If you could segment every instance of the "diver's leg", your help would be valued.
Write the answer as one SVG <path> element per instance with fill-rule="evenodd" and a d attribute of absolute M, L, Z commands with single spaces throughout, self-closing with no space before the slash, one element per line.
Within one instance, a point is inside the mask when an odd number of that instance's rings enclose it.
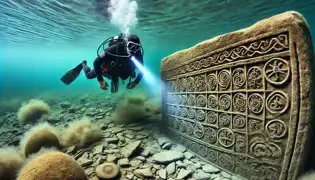
<path fill-rule="evenodd" d="M 86 65 L 86 61 L 85 60 L 82 64 L 83 69 L 87 78 L 89 79 L 93 79 L 96 78 L 96 74 L 94 70 L 92 70 Z"/>

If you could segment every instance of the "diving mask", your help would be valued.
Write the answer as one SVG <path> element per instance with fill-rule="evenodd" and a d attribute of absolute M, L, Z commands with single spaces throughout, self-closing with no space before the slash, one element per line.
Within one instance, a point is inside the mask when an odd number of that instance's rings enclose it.
<path fill-rule="evenodd" d="M 127 50 L 128 54 L 133 53 L 133 54 L 140 50 L 141 46 L 142 48 L 141 44 L 138 44 L 131 41 L 128 41 L 127 44 Z"/>

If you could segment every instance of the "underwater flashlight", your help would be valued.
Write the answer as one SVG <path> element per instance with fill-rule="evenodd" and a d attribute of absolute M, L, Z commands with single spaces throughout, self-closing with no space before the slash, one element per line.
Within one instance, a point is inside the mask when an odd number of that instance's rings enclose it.
<path fill-rule="evenodd" d="M 147 83 L 152 84 L 150 85 L 156 86 L 157 84 L 155 79 L 151 73 L 141 64 L 139 62 L 134 56 L 131 56 L 131 59 L 139 70 L 143 73 L 143 77 Z"/>

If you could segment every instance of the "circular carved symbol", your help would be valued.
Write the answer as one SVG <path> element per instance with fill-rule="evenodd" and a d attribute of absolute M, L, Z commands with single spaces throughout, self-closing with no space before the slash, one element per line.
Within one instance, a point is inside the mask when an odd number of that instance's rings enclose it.
<path fill-rule="evenodd" d="M 217 86 L 217 79 L 215 75 L 216 74 L 209 74 L 207 77 L 208 91 L 215 91 Z"/>
<path fill-rule="evenodd" d="M 215 124 L 217 121 L 217 116 L 216 112 L 212 111 L 209 111 L 207 115 L 207 122 L 211 124 Z"/>
<path fill-rule="evenodd" d="M 231 76 L 229 71 L 227 70 L 223 70 L 219 72 L 218 75 L 218 82 L 220 86 L 224 89 L 227 89 L 229 87 L 231 80 Z"/>
<path fill-rule="evenodd" d="M 181 114 L 181 108 L 180 107 L 176 107 L 176 111 L 175 115 L 178 116 L 182 115 Z"/>
<path fill-rule="evenodd" d="M 180 91 L 181 82 L 180 79 L 176 79 L 175 84 L 175 91 L 178 91 L 176 92 Z"/>
<path fill-rule="evenodd" d="M 195 88 L 194 79 L 193 77 L 189 77 L 187 80 L 187 88 L 186 86 L 187 91 L 192 92 L 193 92 Z"/>
<path fill-rule="evenodd" d="M 184 117 L 186 117 L 188 113 L 188 112 L 187 108 L 183 107 L 181 112 L 181 116 Z"/>
<path fill-rule="evenodd" d="M 168 106 L 167 110 L 168 112 L 168 114 L 173 115 L 174 115 L 175 111 L 174 109 L 176 109 L 172 106 Z"/>
<path fill-rule="evenodd" d="M 206 89 L 206 87 L 205 76 L 202 75 L 200 76 L 195 77 L 195 81 L 196 91 L 205 91 Z"/>
<path fill-rule="evenodd" d="M 237 88 L 241 88 L 245 83 L 245 81 L 244 70 L 242 68 L 238 68 L 234 70 L 233 73 L 233 83 Z"/>
<path fill-rule="evenodd" d="M 229 96 L 225 94 L 220 96 L 219 104 L 220 108 L 224 110 L 228 110 L 230 108 L 231 104 L 231 100 Z"/>
<path fill-rule="evenodd" d="M 282 121 L 278 119 L 274 119 L 276 120 L 269 121 L 266 125 L 265 129 L 266 133 L 270 138 L 275 139 L 281 138 L 285 136 L 287 132 L 287 128 L 285 123 Z"/>
<path fill-rule="evenodd" d="M 197 106 L 202 107 L 206 106 L 206 96 L 202 95 L 199 95 L 197 98 Z"/>
<path fill-rule="evenodd" d="M 258 89 L 262 87 L 262 74 L 261 70 L 257 67 L 251 67 L 248 71 L 248 84 L 249 88 L 254 89 Z"/>
<path fill-rule="evenodd" d="M 257 114 L 262 113 L 260 112 L 264 109 L 263 108 L 264 103 L 263 98 L 260 94 L 255 93 L 251 95 L 250 95 L 248 100 L 248 104 L 249 108 L 253 113 Z"/>
<path fill-rule="evenodd" d="M 218 141 L 222 146 L 228 148 L 226 147 L 231 147 L 235 142 L 235 138 L 234 134 L 230 129 L 226 128 L 221 128 L 218 132 Z"/>
<path fill-rule="evenodd" d="M 197 110 L 196 112 L 196 116 L 197 120 L 202 121 L 204 120 L 206 115 L 204 111 L 202 110 Z"/>
<path fill-rule="evenodd" d="M 234 108 L 239 111 L 242 112 L 244 112 L 246 107 L 246 99 L 245 95 L 241 93 L 237 93 L 233 98 Z"/>
<path fill-rule="evenodd" d="M 187 104 L 187 95 L 182 95 L 182 104 L 185 105 Z"/>
<path fill-rule="evenodd" d="M 197 153 L 198 150 L 198 146 L 196 142 L 192 142 L 191 141 L 190 148 L 193 152 Z"/>
<path fill-rule="evenodd" d="M 177 104 L 182 104 L 182 96 L 181 95 L 177 95 L 176 97 L 177 101 Z"/>
<path fill-rule="evenodd" d="M 199 137 L 199 139 L 203 137 L 205 132 L 203 125 L 200 123 L 196 123 L 194 127 L 194 134 L 198 139 Z"/>
<path fill-rule="evenodd" d="M 179 120 L 179 130 L 183 132 L 187 131 L 186 130 L 186 125 L 185 121 Z"/>
<path fill-rule="evenodd" d="M 208 149 L 208 156 L 207 154 L 208 159 L 212 162 L 216 162 L 217 160 L 217 151 L 213 150 L 209 148 Z"/>
<path fill-rule="evenodd" d="M 168 95 L 167 98 L 167 102 L 171 104 L 173 104 L 173 96 L 172 95 Z"/>
<path fill-rule="evenodd" d="M 208 143 L 214 144 L 216 142 L 217 136 L 216 131 L 212 128 L 206 128 L 205 133 L 205 141 L 210 142 Z"/>
<path fill-rule="evenodd" d="M 188 96 L 188 105 L 191 106 L 195 106 L 196 103 L 195 96 L 191 94 Z"/>
<path fill-rule="evenodd" d="M 193 119 L 195 116 L 195 110 L 190 108 L 188 110 L 188 118 Z"/>
<path fill-rule="evenodd" d="M 225 113 L 221 114 L 219 118 L 219 122 L 221 126 L 228 126 L 230 124 L 231 120 L 231 116 Z"/>
<path fill-rule="evenodd" d="M 276 90 L 269 95 L 266 100 L 266 107 L 269 112 L 275 114 L 279 113 L 280 114 L 284 113 L 287 109 L 289 105 L 288 98 L 286 94 L 281 91 L 277 90 Z"/>
<path fill-rule="evenodd" d="M 244 117 L 240 115 L 236 115 L 235 117 L 234 115 L 233 121 L 234 127 L 237 128 L 243 128 L 244 127 L 246 122 L 245 123 L 245 118 Z"/>
<path fill-rule="evenodd" d="M 202 156 L 206 156 L 207 154 L 207 147 L 203 145 L 199 145 L 198 152 L 197 150 L 198 154 L 200 154 Z"/>
<path fill-rule="evenodd" d="M 187 85 L 187 80 L 188 79 L 184 78 L 181 80 L 180 89 L 183 93 L 184 92 L 186 91 Z"/>
<path fill-rule="evenodd" d="M 266 63 L 264 67 L 265 76 L 267 81 L 275 85 L 280 85 L 287 81 L 290 73 L 289 66 L 288 62 L 283 59 L 279 58 L 273 58 Z"/>
<path fill-rule="evenodd" d="M 193 124 L 189 122 L 186 122 L 186 131 L 188 135 L 192 135 L 193 133 L 193 128 L 194 130 L 193 125 Z"/>
<path fill-rule="evenodd" d="M 172 121 L 174 121 L 174 127 L 175 129 L 179 129 L 179 127 L 180 121 L 176 118 Z"/>
<path fill-rule="evenodd" d="M 209 107 L 214 108 L 218 107 L 217 106 L 217 99 L 215 95 L 210 95 L 208 98 L 208 103 Z"/>
<path fill-rule="evenodd" d="M 234 161 L 232 157 L 226 154 L 222 154 L 220 155 L 219 156 L 219 157 L 218 161 L 219 165 L 225 168 L 230 170 L 233 169 L 234 165 Z"/>

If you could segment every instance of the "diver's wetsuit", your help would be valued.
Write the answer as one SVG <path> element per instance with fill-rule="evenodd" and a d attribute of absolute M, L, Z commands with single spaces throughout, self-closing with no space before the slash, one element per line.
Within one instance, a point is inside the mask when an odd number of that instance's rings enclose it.
<path fill-rule="evenodd" d="M 107 77 L 111 77 L 112 80 L 117 81 L 119 76 L 122 80 L 126 80 L 131 74 L 134 71 L 135 67 L 134 63 L 128 58 L 130 57 L 119 57 L 111 55 L 112 54 L 120 56 L 128 56 L 126 48 L 126 43 L 124 42 L 119 42 L 107 48 L 104 56 L 101 55 L 96 58 L 94 62 L 94 69 L 92 70 L 84 63 L 82 63 L 83 69 L 85 73 L 87 78 L 90 79 L 97 78 L 99 81 L 104 79 L 103 78 L 102 76 Z M 139 63 L 143 64 L 143 56 L 140 50 L 134 54 L 135 58 L 139 61 Z M 142 72 L 140 70 L 137 77 L 134 82 L 137 84 L 139 83 L 143 76 Z M 103 72 L 102 74 L 102 66 L 101 68 L 102 63 L 104 67 L 108 68 L 108 72 L 104 74 Z M 111 65 L 112 62 L 115 62 L 116 64 L 113 68 Z"/>

